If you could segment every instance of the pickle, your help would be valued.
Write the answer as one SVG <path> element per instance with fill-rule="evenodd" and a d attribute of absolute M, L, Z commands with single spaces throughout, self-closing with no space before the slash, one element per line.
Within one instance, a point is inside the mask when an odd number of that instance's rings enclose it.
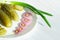
<path fill-rule="evenodd" d="M 3 25 L 8 28 L 11 27 L 12 23 L 12 22 L 8 15 L 5 13 L 0 9 L 0 18 L 2 25 Z"/>
<path fill-rule="evenodd" d="M 1 9 L 13 20 L 16 21 L 18 21 L 18 17 L 19 19 L 18 15 L 13 7 L 13 5 L 9 4 L 3 4 Z"/>
<path fill-rule="evenodd" d="M 3 36 L 7 33 L 6 29 L 5 29 L 0 26 L 0 36 Z"/>
<path fill-rule="evenodd" d="M 23 7 L 18 5 L 14 5 L 13 8 L 17 10 L 22 11 L 24 8 Z"/>

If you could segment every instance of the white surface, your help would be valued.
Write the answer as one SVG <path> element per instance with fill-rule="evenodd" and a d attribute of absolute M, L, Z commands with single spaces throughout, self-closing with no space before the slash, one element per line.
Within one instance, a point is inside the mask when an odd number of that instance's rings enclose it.
<path fill-rule="evenodd" d="M 60 18 L 59 20 L 60 14 L 60 0 L 19 0 L 27 3 L 28 3 L 34 6 L 38 9 L 42 9 L 41 10 L 49 12 L 55 16 L 51 17 L 47 16 L 47 18 L 51 24 L 52 26 L 52 28 L 48 28 L 45 23 L 46 22 L 42 22 L 44 26 L 41 25 L 37 23 L 34 29 L 25 35 L 20 37 L 14 38 L 0 38 L 0 40 L 60 40 Z M 38 21 L 43 19 L 39 16 L 36 17 L 38 17 Z"/>

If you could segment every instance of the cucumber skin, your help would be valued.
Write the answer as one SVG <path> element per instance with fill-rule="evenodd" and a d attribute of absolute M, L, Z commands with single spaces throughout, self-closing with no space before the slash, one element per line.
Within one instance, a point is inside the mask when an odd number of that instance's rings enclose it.
<path fill-rule="evenodd" d="M 13 9 L 12 4 L 10 7 L 10 4 L 4 4 L 2 7 L 3 10 L 12 20 L 17 21 L 18 21 L 18 17 L 19 18 L 16 12 L 15 13 L 15 9 Z"/>
<path fill-rule="evenodd" d="M 9 28 L 10 26 L 11 28 L 12 22 L 11 20 L 6 13 L 4 13 L 0 8 L 0 19 L 3 25 L 4 26 Z"/>
<path fill-rule="evenodd" d="M 7 32 L 8 31 L 0 26 L 0 36 L 4 36 Z"/>

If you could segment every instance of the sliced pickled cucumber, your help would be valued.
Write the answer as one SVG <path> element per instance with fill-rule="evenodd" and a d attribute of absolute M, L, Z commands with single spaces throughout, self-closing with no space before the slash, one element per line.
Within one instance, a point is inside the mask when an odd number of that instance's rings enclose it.
<path fill-rule="evenodd" d="M 14 5 L 13 8 L 17 10 L 22 11 L 24 8 L 22 6 Z"/>
<path fill-rule="evenodd" d="M 7 33 L 6 29 L 5 29 L 0 26 L 0 36 L 2 36 L 6 34 Z"/>
<path fill-rule="evenodd" d="M 16 21 L 18 21 L 18 16 L 16 12 L 13 8 L 11 4 L 3 4 L 2 6 L 2 10 L 12 19 Z"/>
<path fill-rule="evenodd" d="M 10 26 L 11 28 L 12 22 L 8 15 L 5 13 L 0 9 L 0 18 L 1 22 L 4 26 L 9 28 Z"/>

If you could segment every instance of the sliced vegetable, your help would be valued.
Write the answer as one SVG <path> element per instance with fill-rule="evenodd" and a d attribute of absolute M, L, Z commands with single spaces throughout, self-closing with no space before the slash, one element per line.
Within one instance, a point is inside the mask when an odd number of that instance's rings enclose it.
<path fill-rule="evenodd" d="M 21 11 L 24 9 L 22 6 L 21 6 L 16 5 L 12 7 L 15 9 Z"/>
<path fill-rule="evenodd" d="M 14 31 L 16 35 L 17 34 L 19 33 L 19 30 L 16 30 Z"/>
<path fill-rule="evenodd" d="M 15 21 L 18 21 L 18 17 L 19 18 L 16 12 L 13 8 L 11 4 L 2 4 L 2 8 L 1 8 L 9 17 Z"/>
<path fill-rule="evenodd" d="M 22 18 L 22 21 L 25 22 L 29 22 L 30 20 L 26 18 Z"/>
<path fill-rule="evenodd" d="M 19 30 L 20 31 L 24 29 L 21 27 L 19 27 L 15 30 Z"/>
<path fill-rule="evenodd" d="M 32 16 L 31 15 L 31 13 L 27 12 L 26 12 L 22 15 L 26 17 Z"/>
<path fill-rule="evenodd" d="M 6 33 L 7 32 L 6 29 L 5 29 L 0 26 L 0 36 L 4 36 Z"/>
<path fill-rule="evenodd" d="M 25 27 L 27 25 L 25 23 L 21 22 L 20 25 L 20 27 Z"/>
<path fill-rule="evenodd" d="M 4 26 L 8 28 L 11 27 L 12 23 L 12 22 L 8 15 L 5 14 L 7 13 L 3 13 L 5 12 L 0 9 L 0 18 L 1 22 Z"/>
<path fill-rule="evenodd" d="M 18 27 L 17 29 L 16 27 L 15 34 L 19 34 L 23 29 L 22 27 Z"/>

